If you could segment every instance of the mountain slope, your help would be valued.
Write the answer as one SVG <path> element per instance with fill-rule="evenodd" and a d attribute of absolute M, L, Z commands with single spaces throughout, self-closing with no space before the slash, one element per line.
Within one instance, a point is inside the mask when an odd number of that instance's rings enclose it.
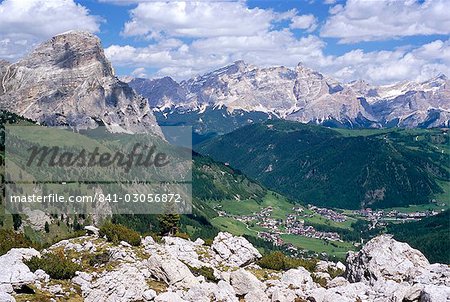
<path fill-rule="evenodd" d="M 447 143 L 450 139 L 439 131 L 424 132 L 419 135 L 413 135 L 401 130 L 367 135 L 345 136 L 334 130 L 322 127 L 280 120 L 275 120 L 244 127 L 233 132 L 204 142 L 197 146 L 197 151 L 220 161 L 227 162 L 270 188 L 296 200 L 323 206 L 355 209 L 362 207 L 387 207 L 426 203 L 430 201 L 436 193 L 443 192 L 437 181 L 450 181 Z"/>
<path fill-rule="evenodd" d="M 0 62 L 0 108 L 20 115 L 46 125 L 70 125 L 81 129 L 95 127 L 100 124 L 104 124 L 114 131 L 153 132 L 161 135 L 160 129 L 145 99 L 138 95 L 126 84 L 118 80 L 115 76 L 110 62 L 106 59 L 99 39 L 90 33 L 73 31 L 61 34 L 42 44 L 26 57 L 16 63 Z"/>
<path fill-rule="evenodd" d="M 420 221 L 401 224 L 393 224 L 388 227 L 388 231 L 393 234 L 395 239 L 407 242 L 413 247 L 418 249 L 426 255 L 432 263 L 437 262 L 449 264 L 450 262 L 450 257 L 448 252 L 450 248 L 450 236 L 449 232 L 450 226 L 450 211 L 448 210 L 440 214 L 423 219 Z"/>

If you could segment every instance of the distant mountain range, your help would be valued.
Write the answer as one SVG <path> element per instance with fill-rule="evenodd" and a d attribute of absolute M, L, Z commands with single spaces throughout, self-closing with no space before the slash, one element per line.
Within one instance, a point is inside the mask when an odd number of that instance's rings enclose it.
<path fill-rule="evenodd" d="M 262 68 L 239 61 L 230 65 L 206 74 L 179 83 L 168 77 L 157 79 L 127 78 L 128 84 L 140 94 L 147 98 L 160 124 L 192 124 L 198 134 L 211 132 L 226 133 L 244 125 L 271 118 L 279 118 L 334 127 L 359 128 L 402 127 L 414 128 L 448 127 L 450 119 L 450 82 L 444 74 L 424 82 L 404 82 L 383 86 L 373 86 L 362 80 L 344 84 L 300 64 L 296 68 L 278 67 Z M 217 121 L 216 125 L 210 125 L 212 120 Z"/>

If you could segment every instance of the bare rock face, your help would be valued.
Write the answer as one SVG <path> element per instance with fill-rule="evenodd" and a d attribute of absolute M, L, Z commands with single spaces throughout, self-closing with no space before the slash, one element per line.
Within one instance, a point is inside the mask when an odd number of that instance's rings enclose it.
<path fill-rule="evenodd" d="M 74 31 L 58 35 L 38 47 L 30 54 L 19 62 L 11 64 L 0 62 L 0 108 L 10 111 L 47 125 L 68 125 L 79 129 L 94 128 L 103 123 L 113 132 L 137 132 L 142 133 L 151 132 L 161 135 L 161 131 L 145 99 L 135 94 L 133 90 L 126 84 L 118 80 L 114 75 L 113 68 L 105 56 L 99 39 L 90 33 Z"/>
<path fill-rule="evenodd" d="M 359 252 L 355 253 L 350 252 L 347 256 L 346 262 L 347 266 L 346 274 L 347 278 L 350 282 L 362 282 L 372 285 L 381 280 L 391 280 L 400 282 L 411 279 L 418 270 L 426 268 L 430 265 L 428 261 L 421 252 L 412 248 L 407 244 L 396 241 L 387 235 L 382 235 L 370 240 Z"/>

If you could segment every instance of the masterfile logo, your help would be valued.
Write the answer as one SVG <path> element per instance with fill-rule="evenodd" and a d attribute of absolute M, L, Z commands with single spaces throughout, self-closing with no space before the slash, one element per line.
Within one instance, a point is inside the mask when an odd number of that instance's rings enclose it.
<path fill-rule="evenodd" d="M 6 205 L 11 212 L 21 212 L 26 208 L 41 209 L 53 213 L 96 213 L 104 211 L 108 214 L 120 213 L 147 214 L 167 212 L 180 213 L 190 213 L 191 209 L 192 158 L 190 130 L 185 127 L 172 127 L 166 133 L 166 140 L 150 134 L 133 134 L 111 133 L 104 127 L 77 132 L 70 129 L 35 126 L 20 126 L 12 125 L 5 128 L 5 165 Z"/>

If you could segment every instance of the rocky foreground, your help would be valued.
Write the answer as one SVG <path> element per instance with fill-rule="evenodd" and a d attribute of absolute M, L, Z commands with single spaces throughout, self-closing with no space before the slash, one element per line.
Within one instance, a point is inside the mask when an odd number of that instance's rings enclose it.
<path fill-rule="evenodd" d="M 407 301 L 438 302 L 450 301 L 450 267 L 442 264 L 430 264 L 422 253 L 385 235 L 374 238 L 357 253 L 348 253 L 346 264 L 321 261 L 317 264 L 315 273 L 311 273 L 302 267 L 281 271 L 263 269 L 254 262 L 262 256 L 245 238 L 232 236 L 228 233 L 219 233 L 210 246 L 200 239 L 192 241 L 176 237 L 164 237 L 161 243 L 157 243 L 150 237 L 143 238 L 140 246 L 134 247 L 123 241 L 115 245 L 98 236 L 95 228 L 90 227 L 90 235 L 62 241 L 41 252 L 31 248 L 12 249 L 0 258 L 0 301 L 142 301 L 173 302 L 192 301 L 199 302 L 220 301 L 273 302 L 304 301 L 318 302 Z M 24 261 L 34 256 L 41 257 L 47 253 L 63 253 L 74 262 L 83 264 L 87 257 L 97 254 L 107 255 L 107 260 L 77 272 L 75 277 L 67 281 L 53 279 L 43 270 L 30 271 Z M 329 268 L 341 268 L 345 273 L 332 279 L 329 274 Z M 326 282 L 315 283 L 318 277 Z"/>

